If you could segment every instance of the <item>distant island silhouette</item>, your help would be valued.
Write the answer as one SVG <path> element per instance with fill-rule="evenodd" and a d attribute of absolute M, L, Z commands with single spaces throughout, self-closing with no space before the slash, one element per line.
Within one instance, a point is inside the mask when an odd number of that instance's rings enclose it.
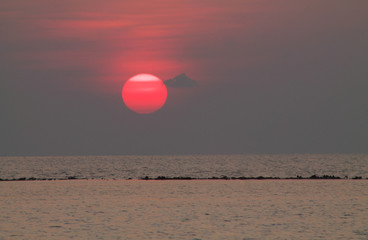
<path fill-rule="evenodd" d="M 194 87 L 198 86 L 198 83 L 194 80 L 190 78 L 184 73 L 181 74 L 171 79 L 164 81 L 164 84 L 169 87 L 182 88 Z"/>

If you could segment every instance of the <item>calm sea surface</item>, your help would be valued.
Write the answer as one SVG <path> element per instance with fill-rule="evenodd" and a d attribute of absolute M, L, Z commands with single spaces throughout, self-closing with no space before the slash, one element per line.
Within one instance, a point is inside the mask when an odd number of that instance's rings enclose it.
<path fill-rule="evenodd" d="M 312 175 L 333 175 L 341 177 L 349 176 L 347 177 L 361 176 L 364 178 L 368 177 L 368 155 L 330 155 L 326 154 L 322 155 L 200 155 L 178 156 L 91 156 L 43 157 L 0 157 L 0 178 L 4 179 L 23 178 L 49 178 L 64 179 L 70 177 L 94 179 L 126 179 L 130 178 L 137 179 L 147 176 L 152 177 L 162 176 L 171 177 L 186 177 L 203 178 L 220 177 L 223 175 L 230 177 L 256 177 L 260 176 L 275 177 L 294 177 L 298 176 L 308 177 Z"/>
<path fill-rule="evenodd" d="M 52 181 L 0 182 L 0 239 L 133 239 L 166 239 L 213 240 L 222 239 L 241 240 L 288 239 L 292 240 L 319 239 L 344 240 L 351 239 L 368 240 L 368 180 L 261 180 L 183 180 L 161 181 L 127 180 L 82 180 L 62 181 Z"/>
<path fill-rule="evenodd" d="M 146 176 L 154 177 L 161 176 L 186 176 L 202 178 L 225 175 L 237 177 L 242 176 L 252 177 L 259 176 L 289 177 L 317 175 L 354 176 L 368 177 L 368 155 L 198 155 L 194 156 L 147 156 L 53 157 L 0 157 L 0 178 L 7 179 L 26 177 L 64 179 L 68 177 L 86 178 L 90 180 L 22 181 L 0 181 L 0 240 L 17 239 L 178 239 L 200 240 L 211 239 L 257 240 L 270 239 L 349 239 L 368 240 L 368 180 L 353 180 L 349 179 L 329 180 L 184 180 L 159 181 L 123 180 L 127 178 L 137 179 Z"/>

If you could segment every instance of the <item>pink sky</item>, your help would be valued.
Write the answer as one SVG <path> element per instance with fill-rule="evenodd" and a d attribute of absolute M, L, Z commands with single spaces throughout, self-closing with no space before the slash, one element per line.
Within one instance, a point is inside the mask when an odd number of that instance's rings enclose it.
<path fill-rule="evenodd" d="M 24 67 L 37 68 L 71 68 L 76 67 L 90 69 L 96 72 L 96 78 L 92 82 L 124 81 L 129 77 L 140 72 L 149 72 L 166 79 L 184 72 L 205 82 L 209 69 L 219 64 L 218 54 L 213 52 L 223 52 L 218 48 L 230 38 L 236 44 L 253 31 L 256 20 L 254 16 L 260 13 L 264 14 L 277 7 L 250 1 L 219 1 L 211 3 L 204 1 L 186 1 L 176 2 L 161 0 L 159 1 L 112 1 L 106 4 L 99 1 L 65 1 L 61 4 L 53 1 L 36 1 L 31 3 L 27 1 L 14 1 L 2 4 L 1 18 L 6 19 L 11 27 L 19 28 L 16 35 L 10 36 L 8 41 L 27 41 L 25 49 L 12 52 L 10 57 L 27 60 L 29 64 Z M 38 41 L 47 42 L 50 46 L 37 47 Z M 234 60 L 230 65 L 239 65 Z M 209 47 L 215 51 L 208 52 Z M 193 54 L 192 50 L 199 51 Z"/>
<path fill-rule="evenodd" d="M 64 148 L 66 152 L 78 152 L 76 143 L 85 142 L 85 152 L 92 152 L 100 146 L 118 153 L 125 152 L 119 148 L 124 143 L 131 152 L 201 152 L 313 152 L 360 151 L 368 148 L 362 139 L 367 139 L 367 90 L 368 34 L 367 30 L 368 1 L 364 0 L 188 0 L 180 1 L 158 0 L 126 0 L 122 1 L 78 0 L 55 1 L 51 0 L 13 0 L 0 2 L 0 67 L 0 90 L 2 118 L 0 124 L 3 133 L 0 141 L 10 151 L 16 152 L 21 149 L 53 149 Z M 121 100 L 121 90 L 125 81 L 136 73 L 152 73 L 165 80 L 184 73 L 199 83 L 198 87 L 187 89 L 168 88 L 167 102 L 161 110 L 143 120 L 131 114 Z M 18 141 L 23 141 L 23 147 L 18 147 Z M 142 141 L 142 149 L 135 144 Z M 105 139 L 111 139 L 110 143 L 105 145 Z M 158 133 L 160 142 L 154 141 Z"/>

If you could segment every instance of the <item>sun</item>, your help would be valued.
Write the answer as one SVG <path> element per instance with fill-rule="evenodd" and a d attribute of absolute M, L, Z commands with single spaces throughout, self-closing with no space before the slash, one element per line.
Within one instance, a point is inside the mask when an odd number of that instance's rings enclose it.
<path fill-rule="evenodd" d="M 134 76 L 128 79 L 124 85 L 122 91 L 122 97 L 125 104 L 129 109 L 137 113 L 142 114 L 147 114 L 152 113 L 158 110 L 165 104 L 167 97 L 167 90 L 165 85 L 161 79 L 154 75 L 145 73 L 141 73 Z"/>

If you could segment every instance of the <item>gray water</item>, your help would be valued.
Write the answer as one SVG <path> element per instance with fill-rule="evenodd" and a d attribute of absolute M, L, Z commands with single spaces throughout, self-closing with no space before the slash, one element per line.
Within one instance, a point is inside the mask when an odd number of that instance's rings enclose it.
<path fill-rule="evenodd" d="M 93 179 L 138 179 L 147 176 L 154 178 L 158 176 L 206 178 L 226 176 L 231 177 L 256 177 L 260 176 L 285 178 L 298 176 L 308 177 L 312 175 L 333 175 L 343 178 L 347 176 L 351 178 L 357 176 L 368 177 L 368 154 L 322 154 L 318 155 L 304 154 L 290 154 L 286 155 L 206 155 L 166 156 L 64 156 L 22 157 L 0 157 L 0 178 L 5 179 L 24 178 L 47 178 L 64 179 L 69 177 Z"/>
<path fill-rule="evenodd" d="M 190 156 L 84 156 L 62 157 L 0 157 L 0 178 L 9 179 L 27 177 L 65 179 L 69 177 L 86 178 L 90 180 L 60 181 L 0 181 L 0 239 L 181 239 L 185 240 L 226 239 L 246 240 L 281 239 L 354 239 L 363 240 L 368 239 L 368 180 L 363 180 L 271 180 L 225 181 L 197 180 L 165 181 L 111 180 L 120 179 L 165 176 L 169 177 L 186 176 L 200 178 L 220 177 L 224 175 L 234 177 L 250 177 L 265 176 L 286 178 L 295 176 L 332 175 L 351 178 L 357 176 L 368 177 L 368 155 L 194 155 Z"/>

